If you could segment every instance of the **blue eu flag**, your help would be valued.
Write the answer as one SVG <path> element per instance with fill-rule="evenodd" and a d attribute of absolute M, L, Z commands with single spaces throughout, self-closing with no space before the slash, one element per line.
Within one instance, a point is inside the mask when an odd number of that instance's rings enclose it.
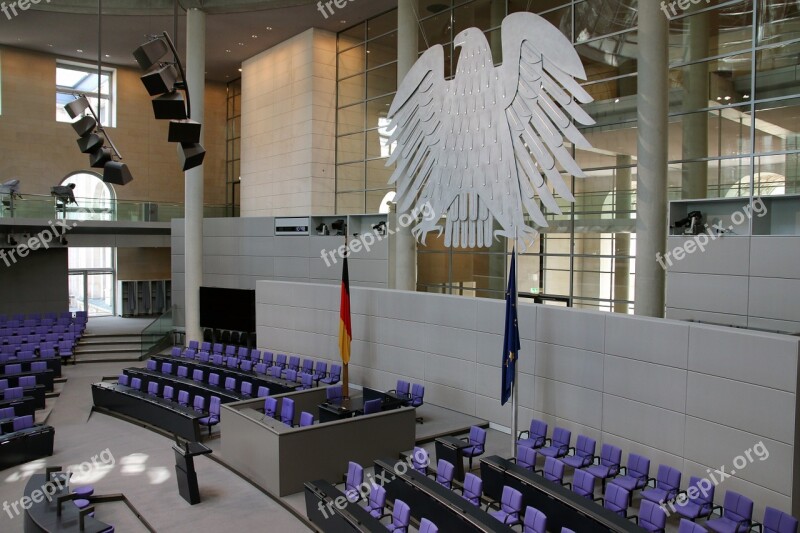
<path fill-rule="evenodd" d="M 515 371 L 520 345 L 518 323 L 516 294 L 517 296 L 516 279 L 516 257 L 514 248 L 512 255 L 506 298 L 504 348 L 502 362 L 502 388 L 501 405 L 504 405 L 509 399 L 511 395 L 515 377 Z"/>

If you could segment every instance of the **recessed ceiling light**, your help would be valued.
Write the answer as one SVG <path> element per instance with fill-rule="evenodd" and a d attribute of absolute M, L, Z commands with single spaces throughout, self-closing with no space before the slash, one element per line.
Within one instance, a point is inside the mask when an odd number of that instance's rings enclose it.
<path fill-rule="evenodd" d="M 272 31 L 274 29 L 270 26 L 267 26 L 265 29 L 268 31 Z"/>
<path fill-rule="evenodd" d="M 242 68 L 239 68 L 238 71 L 241 72 L 242 72 Z"/>
<path fill-rule="evenodd" d="M 241 46 L 245 46 L 245 43 L 243 42 L 239 42 L 238 45 Z"/>
<path fill-rule="evenodd" d="M 227 53 L 231 53 L 231 50 L 230 49 L 226 49 L 225 52 Z"/>
<path fill-rule="evenodd" d="M 341 25 L 342 24 L 346 24 L 348 22 L 345 20 L 340 20 Z"/>
<path fill-rule="evenodd" d="M 104 57 L 109 58 L 111 57 L 110 54 L 105 54 Z"/>
<path fill-rule="evenodd" d="M 76 52 L 78 53 L 82 53 L 85 51 L 82 49 L 77 49 Z"/>
<path fill-rule="evenodd" d="M 618 98 L 616 98 L 615 101 L 615 103 L 619 103 L 620 99 Z"/>
<path fill-rule="evenodd" d="M 55 45 L 51 44 L 48 44 L 48 47 L 52 47 Z"/>
<path fill-rule="evenodd" d="M 258 35 L 256 34 L 254 34 L 250 36 L 254 39 L 258 38 Z"/>
<path fill-rule="evenodd" d="M 746 94 L 746 95 L 743 96 L 744 99 L 749 99 L 750 97 L 750 96 Z"/>

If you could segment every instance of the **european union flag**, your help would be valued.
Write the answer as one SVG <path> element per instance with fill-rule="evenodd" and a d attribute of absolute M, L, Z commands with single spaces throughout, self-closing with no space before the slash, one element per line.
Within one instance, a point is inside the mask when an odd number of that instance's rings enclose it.
<path fill-rule="evenodd" d="M 504 339 L 504 348 L 502 362 L 502 390 L 501 405 L 504 405 L 509 399 L 511 395 L 515 377 L 515 372 L 520 346 L 518 323 L 517 306 L 516 267 L 516 257 L 514 248 L 512 255 L 506 299 L 505 330 Z"/>

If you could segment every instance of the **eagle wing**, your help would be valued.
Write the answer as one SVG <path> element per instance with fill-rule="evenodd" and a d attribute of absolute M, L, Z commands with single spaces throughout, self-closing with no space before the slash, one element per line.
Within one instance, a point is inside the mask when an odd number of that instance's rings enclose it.
<path fill-rule="evenodd" d="M 564 199 L 574 203 L 574 198 L 557 165 L 569 174 L 578 177 L 586 177 L 573 158 L 565 140 L 578 148 L 589 149 L 591 145 L 573 124 L 591 125 L 595 122 L 581 107 L 579 103 L 589 103 L 594 99 L 575 81 L 586 77 L 580 58 L 571 43 L 557 28 L 541 17 L 531 13 L 520 12 L 508 16 L 502 24 L 503 63 L 499 70 L 504 89 L 503 102 L 514 146 L 521 200 L 532 219 L 541 225 L 544 218 L 534 198 L 537 194 L 548 211 L 561 215 L 561 211 L 545 181 Z"/>

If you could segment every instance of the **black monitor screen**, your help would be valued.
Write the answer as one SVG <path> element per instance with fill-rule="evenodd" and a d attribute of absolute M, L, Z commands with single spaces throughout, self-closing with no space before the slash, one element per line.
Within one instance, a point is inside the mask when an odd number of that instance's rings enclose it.
<path fill-rule="evenodd" d="M 209 287 L 200 287 L 200 327 L 245 332 L 255 332 L 255 290 L 232 289 Z"/>

